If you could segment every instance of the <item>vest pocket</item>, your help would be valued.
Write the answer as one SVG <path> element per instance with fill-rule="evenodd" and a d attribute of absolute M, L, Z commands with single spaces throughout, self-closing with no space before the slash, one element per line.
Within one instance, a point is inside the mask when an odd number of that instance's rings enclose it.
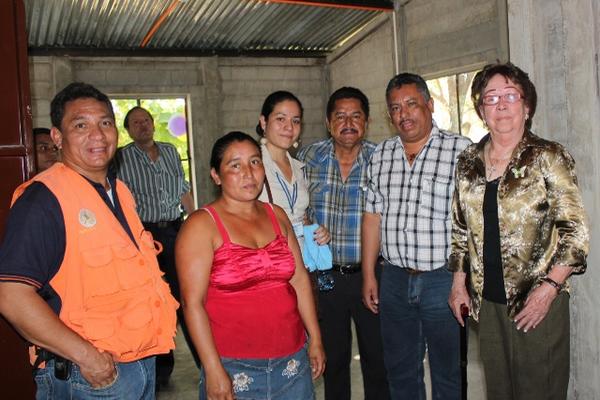
<path fill-rule="evenodd" d="M 157 255 L 161 253 L 163 249 L 162 244 L 159 242 L 155 241 L 153 237 L 151 232 L 144 230 L 141 235 L 140 240 L 141 244 L 149 249 L 153 254 Z"/>
<path fill-rule="evenodd" d="M 131 299 L 127 303 L 117 302 L 113 303 L 113 308 L 104 306 L 102 310 L 94 309 L 83 312 L 72 312 L 69 316 L 71 322 L 76 326 L 81 328 L 76 330 L 81 333 L 83 337 L 90 341 L 98 348 L 107 350 L 119 356 L 134 355 L 139 352 L 155 347 L 158 343 L 157 327 L 153 320 L 153 313 L 156 313 L 151 306 L 152 300 L 147 297 L 141 300 L 137 299 Z"/>
<path fill-rule="evenodd" d="M 116 271 L 112 262 L 113 258 L 112 249 L 108 246 L 87 250 L 81 252 L 82 259 L 85 264 L 83 275 L 82 284 L 84 288 L 83 294 L 86 299 L 91 297 L 108 295 L 118 292 L 120 289 L 119 280 L 117 276 Z"/>
<path fill-rule="evenodd" d="M 126 289 L 132 289 L 143 285 L 151 279 L 151 275 L 149 271 L 150 267 L 147 261 L 132 244 L 127 246 L 113 246 L 112 251 L 115 257 L 114 260 L 114 264 L 116 272 L 121 288 Z"/>
<path fill-rule="evenodd" d="M 130 338 L 130 351 L 143 351 L 156 346 L 160 328 L 157 328 L 153 322 L 153 309 L 150 303 L 151 299 L 146 299 L 145 301 L 137 303 L 127 310 L 119 317 L 120 327 L 124 336 Z"/>

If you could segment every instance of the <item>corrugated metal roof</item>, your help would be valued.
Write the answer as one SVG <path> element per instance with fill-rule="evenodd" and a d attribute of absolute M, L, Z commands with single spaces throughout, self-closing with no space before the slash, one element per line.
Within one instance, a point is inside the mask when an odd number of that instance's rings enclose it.
<path fill-rule="evenodd" d="M 223 52 L 252 52 L 267 51 L 325 53 L 335 50 L 343 40 L 385 11 L 357 9 L 324 7 L 302 4 L 290 4 L 259 0 L 24 0 L 30 50 L 74 49 L 139 50 L 146 35 L 151 35 L 145 48 L 157 50 L 191 50 L 216 53 Z M 167 14 L 154 33 L 149 33 L 158 20 Z"/>

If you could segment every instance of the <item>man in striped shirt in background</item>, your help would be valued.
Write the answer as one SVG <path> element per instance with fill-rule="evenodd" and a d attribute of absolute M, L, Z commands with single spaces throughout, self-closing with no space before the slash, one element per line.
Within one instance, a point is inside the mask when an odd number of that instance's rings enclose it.
<path fill-rule="evenodd" d="M 358 89 L 350 87 L 341 87 L 330 96 L 327 106 L 327 127 L 332 137 L 307 146 L 299 152 L 298 158 L 305 163 L 305 173 L 309 188 L 311 216 L 314 222 L 327 227 L 331 234 L 331 245 L 333 264 L 333 288 L 327 291 L 320 291 L 318 301 L 319 319 L 327 360 L 327 367 L 324 374 L 325 400 L 351 400 L 350 368 L 352 345 L 351 322 L 355 323 L 359 349 L 365 399 L 376 400 L 390 399 L 383 359 L 379 318 L 364 307 L 361 300 L 361 288 L 362 284 L 360 239 L 362 210 L 364 206 L 367 181 L 366 168 L 375 145 L 364 138 L 369 118 L 369 105 L 367 97 Z"/>
<path fill-rule="evenodd" d="M 447 301 L 452 282 L 452 274 L 446 269 L 450 248 L 451 224 L 450 215 L 454 184 L 454 172 L 457 156 L 472 142 L 467 138 L 438 129 L 432 118 L 433 102 L 424 79 L 415 74 L 403 73 L 391 79 L 386 90 L 386 98 L 390 119 L 398 135 L 380 143 L 373 154 L 367 171 L 369 180 L 362 232 L 363 301 L 370 310 L 380 314 L 385 362 L 392 399 L 426 398 L 423 377 L 423 362 L 426 346 L 428 350 L 433 399 L 459 400 L 461 393 L 459 327 L 448 306 Z M 385 260 L 379 286 L 374 273 L 375 264 L 380 252 Z"/>
<path fill-rule="evenodd" d="M 136 200 L 138 214 L 146 230 L 151 232 L 155 240 L 162 244 L 164 250 L 156 257 L 175 298 L 180 301 L 180 293 L 175 266 L 175 240 L 182 222 L 182 212 L 189 214 L 195 209 L 189 183 L 185 179 L 180 157 L 176 149 L 172 144 L 154 141 L 155 130 L 153 117 L 148 110 L 138 106 L 128 111 L 124 120 L 124 125 L 133 142 L 119 149 L 115 157 L 114 165 L 118 176 L 128 187 Z M 157 389 L 167 384 L 174 366 L 174 357 L 172 352 L 157 357 L 156 367 Z M 178 310 L 178 318 L 187 340 L 187 331 L 184 324 L 181 306 Z"/>

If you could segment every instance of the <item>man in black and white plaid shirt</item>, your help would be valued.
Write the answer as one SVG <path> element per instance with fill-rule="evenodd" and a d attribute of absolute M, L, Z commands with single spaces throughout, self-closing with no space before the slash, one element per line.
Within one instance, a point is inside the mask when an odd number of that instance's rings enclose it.
<path fill-rule="evenodd" d="M 425 81 L 418 75 L 403 73 L 391 79 L 386 90 L 388 114 L 399 135 L 381 142 L 373 153 L 367 172 L 369 181 L 362 228 L 363 301 L 370 310 L 380 314 L 385 360 L 392 399 L 425 398 L 422 364 L 426 347 L 429 354 L 433 398 L 459 399 L 461 391 L 459 327 L 448 306 L 447 301 L 452 282 L 452 274 L 445 268 L 450 248 L 451 221 L 450 214 L 454 183 L 454 172 L 457 155 L 472 142 L 467 138 L 438 129 L 432 118 L 433 103 Z M 379 254 L 384 258 L 380 288 L 375 277 L 374 268 Z"/>

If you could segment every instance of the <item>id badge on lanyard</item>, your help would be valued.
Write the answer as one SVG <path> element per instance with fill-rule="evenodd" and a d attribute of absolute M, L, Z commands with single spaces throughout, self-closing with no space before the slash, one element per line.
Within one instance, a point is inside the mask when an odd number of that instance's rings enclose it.
<path fill-rule="evenodd" d="M 296 238 L 300 238 L 304 236 L 304 232 L 303 223 L 299 222 L 297 223 L 293 223 L 293 228 Z"/>

